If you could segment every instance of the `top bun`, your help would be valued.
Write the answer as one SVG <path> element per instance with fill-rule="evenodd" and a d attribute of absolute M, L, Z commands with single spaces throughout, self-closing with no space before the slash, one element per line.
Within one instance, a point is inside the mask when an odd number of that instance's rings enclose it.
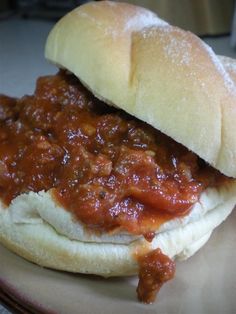
<path fill-rule="evenodd" d="M 50 33 L 47 41 L 45 54 L 47 59 L 61 67 L 73 72 L 94 95 L 111 105 L 117 106 L 132 115 L 146 122 L 188 148 L 224 174 L 231 177 L 236 177 L 236 86 L 222 62 L 206 44 L 193 34 L 172 26 L 160 19 L 153 13 L 147 10 L 130 4 L 103 1 L 97 3 L 91 2 L 75 9 L 60 20 Z"/>

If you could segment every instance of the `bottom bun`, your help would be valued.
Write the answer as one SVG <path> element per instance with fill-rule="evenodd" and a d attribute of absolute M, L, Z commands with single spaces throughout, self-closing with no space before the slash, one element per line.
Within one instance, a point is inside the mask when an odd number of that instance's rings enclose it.
<path fill-rule="evenodd" d="M 72 240 L 56 231 L 54 227 L 44 220 L 39 223 L 15 223 L 13 220 L 9 210 L 6 208 L 0 208 L 0 241 L 6 247 L 30 261 L 45 267 L 67 271 L 100 275 L 106 277 L 132 275 L 138 272 L 137 254 L 138 255 L 153 249 L 160 248 L 165 254 L 174 259 L 186 259 L 192 255 L 207 242 L 213 230 L 230 214 L 234 207 L 236 202 L 236 181 L 219 190 L 219 194 L 226 194 L 225 200 L 206 212 L 206 214 L 197 220 L 178 227 L 173 229 L 157 233 L 151 244 L 141 237 L 129 243 L 112 243 L 112 234 L 111 237 L 111 243 L 107 242 L 85 242 L 77 240 Z"/>

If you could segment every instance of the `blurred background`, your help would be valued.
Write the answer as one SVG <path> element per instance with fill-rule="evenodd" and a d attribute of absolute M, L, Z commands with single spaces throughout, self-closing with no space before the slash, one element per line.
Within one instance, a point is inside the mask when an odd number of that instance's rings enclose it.
<path fill-rule="evenodd" d="M 127 2 L 143 6 L 157 12 L 159 16 L 172 24 L 191 31 L 199 35 L 217 35 L 226 34 L 232 32 L 232 25 L 234 12 L 235 0 L 128 0 Z M 0 0 L 0 10 L 2 18 L 14 13 L 18 13 L 25 18 L 33 18 L 58 19 L 68 11 L 77 6 L 88 1 L 74 0 Z"/>

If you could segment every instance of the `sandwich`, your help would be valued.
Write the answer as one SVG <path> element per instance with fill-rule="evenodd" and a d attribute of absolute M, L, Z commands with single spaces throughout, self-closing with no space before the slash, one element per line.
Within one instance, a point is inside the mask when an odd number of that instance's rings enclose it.
<path fill-rule="evenodd" d="M 212 49 L 193 34 L 170 25 L 146 9 L 125 3 L 102 1 L 82 5 L 66 15 L 54 26 L 47 39 L 45 51 L 45 58 L 60 68 L 57 74 L 38 78 L 34 94 L 17 99 L 4 95 L 0 95 L 0 242 L 9 249 L 28 260 L 45 267 L 71 272 L 98 275 L 105 277 L 139 275 L 137 291 L 139 300 L 146 303 L 153 302 L 160 287 L 174 276 L 176 259 L 184 260 L 191 256 L 205 244 L 214 230 L 232 211 L 236 203 L 236 61 L 229 58 L 216 56 Z"/>

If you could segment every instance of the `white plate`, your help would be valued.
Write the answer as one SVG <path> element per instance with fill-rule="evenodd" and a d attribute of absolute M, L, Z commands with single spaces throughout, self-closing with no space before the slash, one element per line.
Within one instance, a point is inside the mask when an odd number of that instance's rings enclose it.
<path fill-rule="evenodd" d="M 38 309 L 40 307 L 42 311 L 50 311 L 58 313 L 105 314 L 140 314 L 145 312 L 149 314 L 176 313 L 200 314 L 210 313 L 229 314 L 236 313 L 236 274 L 235 270 L 236 262 L 236 209 L 224 224 L 220 226 L 203 249 L 188 261 L 177 263 L 177 269 L 175 278 L 164 286 L 161 290 L 155 303 L 151 305 L 145 305 L 137 302 L 135 290 L 138 278 L 123 278 L 105 279 L 94 276 L 77 275 L 45 269 L 31 263 L 17 256 L 0 246 L 0 281 L 12 295 L 16 298 L 32 304 Z"/>

